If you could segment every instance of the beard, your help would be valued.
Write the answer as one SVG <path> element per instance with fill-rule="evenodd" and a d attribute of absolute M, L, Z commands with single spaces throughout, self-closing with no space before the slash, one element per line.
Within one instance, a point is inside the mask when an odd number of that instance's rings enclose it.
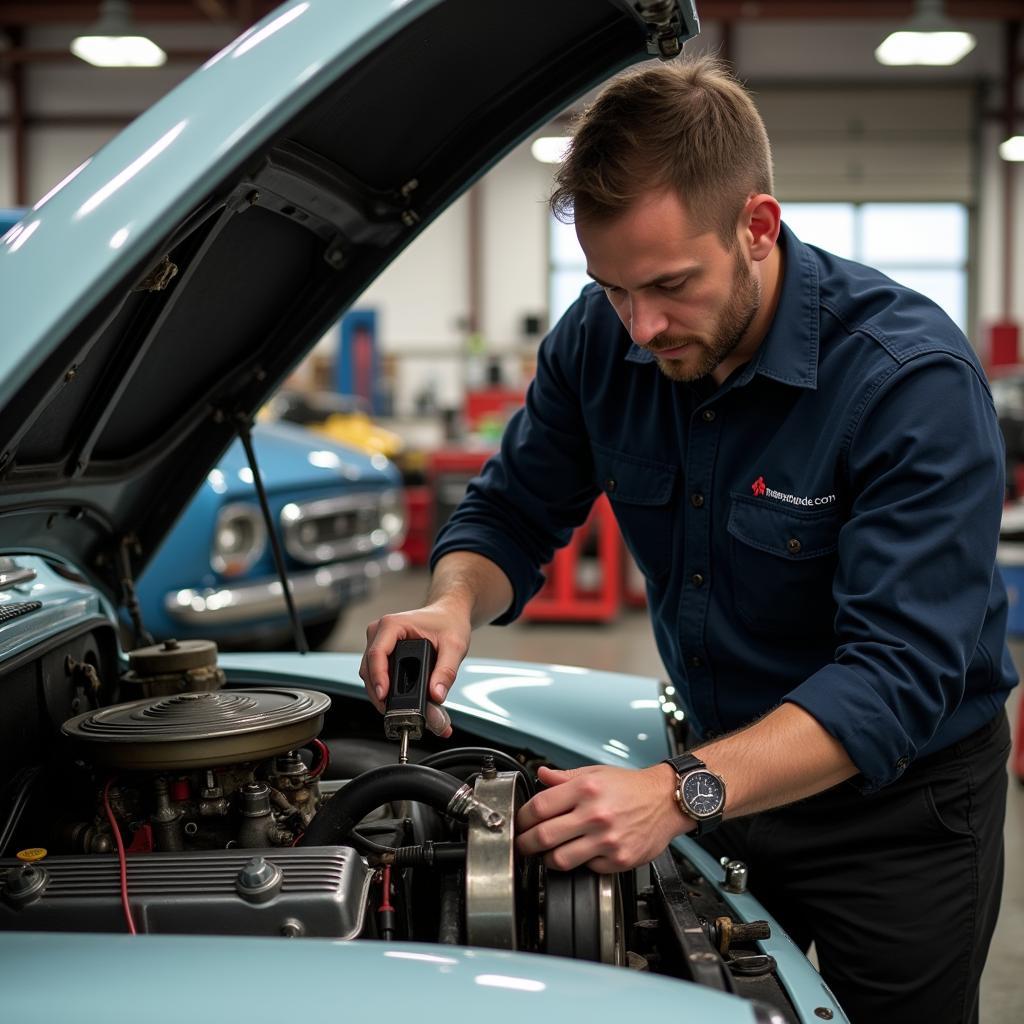
<path fill-rule="evenodd" d="M 730 298 L 720 312 L 709 336 L 692 334 L 676 336 L 660 335 L 648 347 L 656 357 L 658 352 L 689 345 L 693 348 L 684 359 L 657 359 L 657 365 L 663 374 L 674 381 L 689 382 L 707 376 L 735 351 L 760 308 L 761 296 L 760 284 L 737 251 L 735 262 Z"/>

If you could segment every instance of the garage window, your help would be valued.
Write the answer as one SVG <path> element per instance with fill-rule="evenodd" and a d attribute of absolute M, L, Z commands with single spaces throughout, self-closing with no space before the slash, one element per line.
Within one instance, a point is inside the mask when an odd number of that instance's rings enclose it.
<path fill-rule="evenodd" d="M 968 280 L 968 211 L 965 204 L 950 202 L 890 203 L 812 203 L 788 202 L 783 204 L 783 218 L 803 241 L 820 247 L 840 256 L 873 266 L 893 279 L 933 299 L 961 329 L 966 332 Z"/>
<path fill-rule="evenodd" d="M 586 260 L 578 242 L 573 223 L 564 224 L 552 215 L 549 218 L 549 323 L 553 326 L 579 295 L 583 287 L 592 280 L 586 273 Z"/>
<path fill-rule="evenodd" d="M 803 241 L 822 248 L 837 255 L 873 266 L 898 282 L 918 291 L 936 301 L 965 333 L 968 314 L 968 208 L 959 202 L 785 202 L 782 209 L 785 221 Z M 549 320 L 553 325 L 571 304 L 588 281 L 585 258 L 579 246 L 573 225 L 550 218 Z"/>

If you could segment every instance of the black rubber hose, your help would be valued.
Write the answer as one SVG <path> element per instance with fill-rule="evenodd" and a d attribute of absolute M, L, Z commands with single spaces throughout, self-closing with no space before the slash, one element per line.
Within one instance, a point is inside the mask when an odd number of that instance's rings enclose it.
<path fill-rule="evenodd" d="M 462 929 L 464 876 L 461 871 L 454 874 L 445 875 L 442 881 L 442 890 L 440 904 L 439 935 L 438 939 L 439 943 L 458 944 L 462 942 Z"/>
<path fill-rule="evenodd" d="M 492 757 L 496 767 L 518 772 L 522 774 L 527 797 L 532 797 L 536 792 L 536 786 L 527 769 L 510 755 L 498 750 L 482 747 L 460 747 L 439 752 L 424 758 L 420 761 L 421 765 L 445 770 L 455 767 L 459 767 L 479 772 L 481 768 L 481 763 L 485 757 Z"/>
<path fill-rule="evenodd" d="M 339 845 L 349 838 L 356 825 L 371 811 L 393 800 L 413 800 L 428 804 L 443 812 L 465 783 L 442 771 L 419 765 L 392 764 L 377 768 L 358 776 L 338 791 L 323 804 L 297 845 L 304 846 Z"/>

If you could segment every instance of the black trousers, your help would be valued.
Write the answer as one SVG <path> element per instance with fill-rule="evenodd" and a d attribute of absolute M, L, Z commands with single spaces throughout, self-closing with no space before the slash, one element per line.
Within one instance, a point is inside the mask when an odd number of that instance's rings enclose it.
<path fill-rule="evenodd" d="M 1004 870 L 1003 839 L 1010 733 L 1003 711 L 990 724 L 960 742 L 914 763 L 898 781 L 866 797 L 846 783 L 797 804 L 725 823 L 700 843 L 717 857 L 730 856 L 747 863 L 751 890 L 805 952 L 814 941 L 822 975 L 854 1024 L 977 1022 L 980 978 L 998 915 Z"/>

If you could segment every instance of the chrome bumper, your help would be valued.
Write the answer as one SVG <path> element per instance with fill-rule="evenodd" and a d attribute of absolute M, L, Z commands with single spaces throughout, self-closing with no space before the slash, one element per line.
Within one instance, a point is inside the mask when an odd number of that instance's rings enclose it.
<path fill-rule="evenodd" d="M 173 621 L 187 626 L 228 625 L 287 615 L 287 610 L 281 583 L 277 580 L 214 588 L 181 590 L 167 595 L 164 601 L 165 611 Z M 345 599 L 367 593 L 382 575 L 403 569 L 406 565 L 405 556 L 395 551 L 380 559 L 366 562 L 338 563 L 291 574 L 288 581 L 298 613 L 338 610 Z"/>

